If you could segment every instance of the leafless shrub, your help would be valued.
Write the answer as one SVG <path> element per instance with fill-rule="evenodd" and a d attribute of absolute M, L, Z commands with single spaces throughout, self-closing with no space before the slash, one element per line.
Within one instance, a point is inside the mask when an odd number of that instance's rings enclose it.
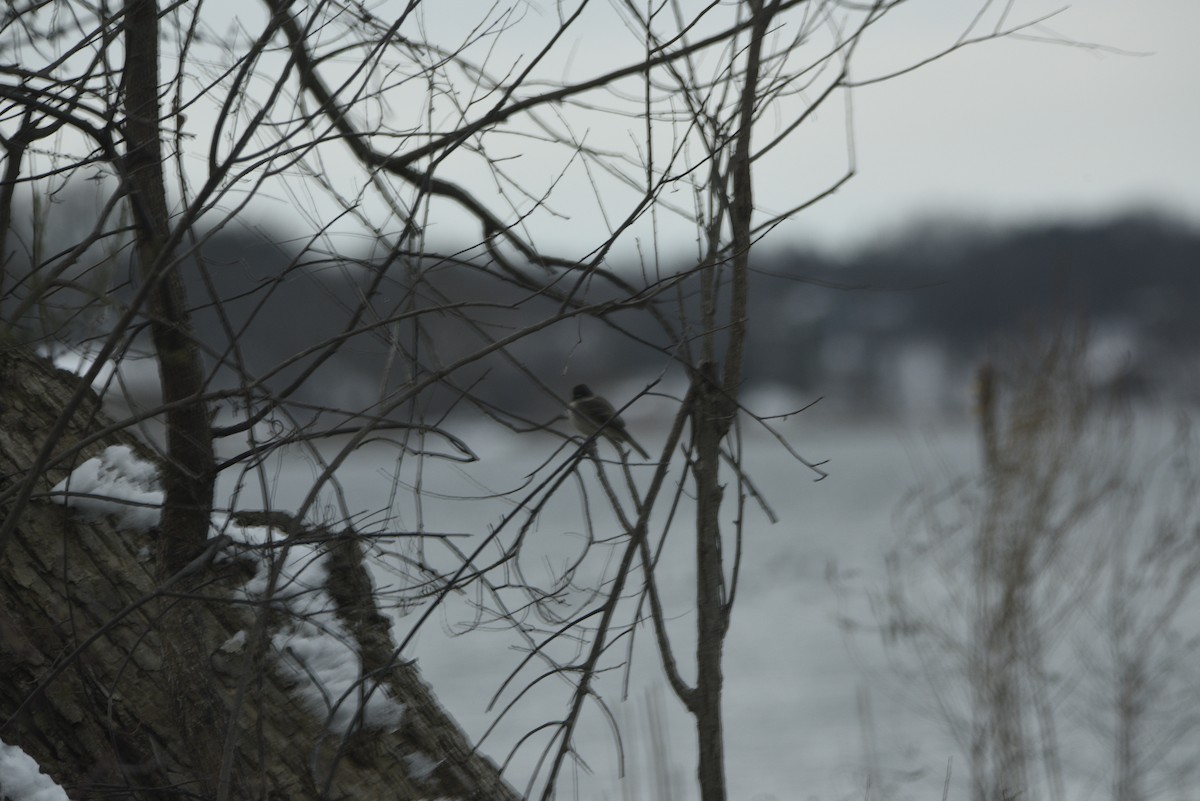
<path fill-rule="evenodd" d="M 939 490 L 921 488 L 907 505 L 903 543 L 889 556 L 887 590 L 875 601 L 886 643 L 912 674 L 926 680 L 932 708 L 965 753 L 972 797 L 985 801 L 1022 797 L 1064 799 L 1085 788 L 1110 790 L 1117 801 L 1148 798 L 1151 773 L 1172 763 L 1196 734 L 1197 704 L 1184 702 L 1179 689 L 1195 680 L 1189 665 L 1197 640 L 1180 632 L 1195 626 L 1182 611 L 1195 590 L 1200 546 L 1192 504 L 1180 502 L 1198 478 L 1187 455 L 1192 440 L 1184 428 L 1173 445 L 1170 469 L 1148 470 L 1144 442 L 1135 432 L 1152 427 L 1109 391 L 1093 386 L 1085 371 L 1086 338 L 1082 327 L 1060 327 L 1048 336 L 1032 336 L 980 369 L 977 385 L 981 469 Z M 1116 758 L 1097 763 L 1084 757 L 1098 742 Z M 1166 714 L 1149 725 L 1151 707 Z"/>

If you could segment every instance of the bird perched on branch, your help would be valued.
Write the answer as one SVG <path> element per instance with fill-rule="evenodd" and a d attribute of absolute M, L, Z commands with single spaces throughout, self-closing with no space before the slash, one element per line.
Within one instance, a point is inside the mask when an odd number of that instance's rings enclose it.
<path fill-rule="evenodd" d="M 590 437 L 598 432 L 620 449 L 619 445 L 624 442 L 635 450 L 645 459 L 650 459 L 649 455 L 633 438 L 627 431 L 624 422 L 609 401 L 595 394 L 583 383 L 573 387 L 573 398 L 568 404 L 568 414 L 570 421 L 576 430 L 585 437 Z"/>

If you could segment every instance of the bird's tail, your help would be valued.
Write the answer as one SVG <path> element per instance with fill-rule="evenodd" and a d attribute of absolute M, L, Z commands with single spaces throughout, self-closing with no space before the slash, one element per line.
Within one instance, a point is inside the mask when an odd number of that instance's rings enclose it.
<path fill-rule="evenodd" d="M 632 436 L 626 434 L 625 441 L 635 450 L 640 454 L 642 458 L 648 461 L 650 460 L 650 455 L 634 440 Z"/>

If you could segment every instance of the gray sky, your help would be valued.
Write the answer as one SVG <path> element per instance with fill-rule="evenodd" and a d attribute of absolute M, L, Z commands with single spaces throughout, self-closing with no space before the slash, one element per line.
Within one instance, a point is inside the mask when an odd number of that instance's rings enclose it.
<path fill-rule="evenodd" d="M 852 96 L 857 176 L 835 195 L 776 230 L 771 243 L 843 248 L 868 244 L 909 221 L 950 217 L 994 223 L 1103 216 L 1152 207 L 1200 224 L 1200 91 L 1200 51 L 1194 39 L 1200 24 L 1198 0 L 1083 0 L 1067 7 L 1058 0 L 1012 0 L 1006 18 L 1010 25 L 1052 16 L 1018 36 L 973 45 L 894 80 L 858 89 Z M 861 44 L 852 78 L 864 80 L 913 63 L 952 44 L 982 5 L 962 0 L 912 0 L 896 9 Z M 756 201 L 775 212 L 792 207 L 839 177 L 847 164 L 844 103 L 826 106 L 812 125 L 775 152 L 772 163 L 758 174 Z M 616 54 L 635 60 L 638 43 L 616 24 L 610 7 L 572 31 L 568 72 L 573 78 L 611 68 Z M 564 217 L 535 230 L 540 242 L 559 252 L 574 252 L 602 222 L 597 203 L 585 185 L 571 199 L 553 198 Z M 694 250 L 694 230 L 660 218 L 660 249 Z M 556 15 L 553 2 L 530 6 L 552 23 Z M 1003 14 L 1006 2 L 984 3 L 988 20 Z M 608 131 L 610 141 L 637 137 L 634 122 L 628 131 Z M 619 220 L 623 206 L 613 201 L 605 211 Z M 774 131 L 769 121 L 760 129 L 763 140 Z M 613 252 L 632 257 L 632 244 Z"/>
<path fill-rule="evenodd" d="M 860 174 L 848 187 L 786 228 L 789 238 L 854 247 L 913 217 L 955 216 L 999 222 L 1104 216 L 1132 208 L 1156 208 L 1200 224 L 1200 90 L 1200 52 L 1194 37 L 1200 26 L 1200 3 L 1190 0 L 1088 0 L 1072 5 L 1031 34 L 1061 36 L 1122 51 L 1066 46 L 1014 38 L 977 45 L 890 83 L 861 90 L 854 100 Z M 913 4 L 901 32 L 908 47 L 917 49 L 938 17 L 962 0 L 935 0 Z M 1049 4 L 1015 4 L 1033 11 L 1026 19 L 1054 9 Z"/>
<path fill-rule="evenodd" d="M 1088 218 L 1150 208 L 1200 224 L 1200 99 L 1200 50 L 1194 42 L 1200 21 L 1199 0 L 1083 0 L 1066 7 L 1057 0 L 911 0 L 894 9 L 861 43 L 851 77 L 861 81 L 909 65 L 952 44 L 982 6 L 990 22 L 1003 15 L 1009 25 L 1051 17 L 1017 36 L 970 46 L 900 78 L 854 90 L 852 110 L 857 176 L 839 192 L 776 230 L 769 244 L 848 248 L 870 244 L 908 222 L 942 217 L 996 223 Z M 567 147 L 550 154 L 534 140 L 506 133 L 489 135 L 489 154 L 523 189 L 488 204 L 511 220 L 546 193 L 549 206 L 527 216 L 527 232 L 540 247 L 557 255 L 579 258 L 593 250 L 636 203 L 637 194 L 581 166 Z M 846 107 L 841 98 L 823 108 L 811 125 L 774 151 L 757 178 L 756 203 L 769 212 L 790 209 L 835 181 L 847 167 Z M 555 28 L 561 8 L 550 0 L 502 6 L 452 0 L 423 6 L 411 29 L 447 46 L 468 39 L 483 14 L 512 11 L 512 30 L 468 53 L 495 75 L 516 74 Z M 638 60 L 642 45 L 619 21 L 619 3 L 597 2 L 563 38 L 535 76 L 548 81 L 583 78 Z M 666 213 L 655 219 L 656 242 L 645 219 L 612 252 L 610 261 L 627 260 L 656 250 L 668 261 L 695 252 L 696 230 Z M 638 154 L 643 133 L 639 119 L 571 111 L 571 133 L 592 146 Z M 425 221 L 433 245 L 454 248 L 478 240 L 478 225 L 445 207 Z M 439 175 L 461 182 L 482 197 L 504 181 L 457 155 L 439 167 Z M 379 111 L 379 119 L 403 128 L 424 112 L 420 95 L 405 96 L 398 88 Z M 278 192 L 256 208 L 269 224 L 284 225 L 295 219 L 300 199 Z M 797 98 L 759 126 L 761 142 L 785 125 L 803 101 Z M 361 171 L 326 174 L 349 197 L 362 187 Z M 672 200 L 685 207 L 692 200 L 684 187 Z M 262 16 L 255 5 L 233 12 Z M 375 5 L 381 17 L 395 4 Z M 669 147 L 669 129 L 657 145 Z"/>

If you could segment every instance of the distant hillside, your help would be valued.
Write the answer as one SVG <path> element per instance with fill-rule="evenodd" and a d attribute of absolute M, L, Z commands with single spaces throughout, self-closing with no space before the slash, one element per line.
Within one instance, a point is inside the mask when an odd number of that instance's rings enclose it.
<path fill-rule="evenodd" d="M 897 407 L 962 408 L 970 375 L 995 340 L 1029 325 L 1083 314 L 1094 328 L 1096 380 L 1117 381 L 1138 392 L 1200 400 L 1200 309 L 1200 232 L 1153 217 L 1131 217 L 1093 226 L 1053 224 L 1003 231 L 925 226 L 839 259 L 800 250 L 757 250 L 751 296 L 751 330 L 746 383 L 783 386 L 847 413 L 868 413 Z M 241 359 L 256 376 L 314 345 L 339 338 L 346 315 L 374 275 L 373 264 L 346 257 L 298 262 L 288 248 L 248 234 L 220 232 L 205 245 L 204 260 L 216 295 L 227 299 L 220 315 L 210 302 L 210 289 L 196 268 L 185 271 L 197 329 L 215 364 L 218 353 Z M 415 356 L 426 371 L 556 309 L 552 303 L 486 279 L 462 262 L 424 257 L 397 261 L 388 268 L 378 298 L 361 322 L 368 324 L 417 308 L 440 310 L 346 340 L 293 399 L 358 409 L 413 376 L 388 367 L 393 342 Z M 586 320 L 552 327 L 520 343 L 510 360 L 499 355 L 458 375 L 460 385 L 505 408 L 529 408 L 529 417 L 544 419 L 572 383 L 581 380 L 602 385 L 659 374 L 671 361 L 653 345 L 657 331 L 638 329 L 650 344 L 638 344 L 601 322 Z M 267 385 L 278 390 L 316 362 L 311 354 L 271 376 Z M 57 336 L 76 342 L 84 337 L 81 320 L 104 319 L 72 315 Z M 468 322 L 454 307 L 465 300 L 485 303 Z M 432 412 L 458 401 L 454 393 L 428 398 Z M 127 294 L 126 270 L 113 269 L 116 295 Z M 226 369 L 215 383 L 233 387 L 234 375 Z M 622 313 L 617 319 L 628 325 L 637 315 Z"/>
<path fill-rule="evenodd" d="M 1133 217 L 1093 226 L 1055 224 L 1005 231 L 916 229 L 837 264 L 799 251 L 760 259 L 763 272 L 755 291 L 756 357 L 748 372 L 753 379 L 780 382 L 869 409 L 897 401 L 920 404 L 959 401 L 970 373 L 998 338 L 1074 316 L 1083 316 L 1091 326 L 1097 380 L 1119 381 L 1137 390 L 1192 400 L 1200 398 L 1200 372 L 1195 365 L 1200 336 L 1200 232 L 1156 218 Z"/>
<path fill-rule="evenodd" d="M 1055 224 L 1004 231 L 918 228 L 839 261 L 802 251 L 759 251 L 751 297 L 752 344 L 746 365 L 748 384 L 771 382 L 816 397 L 849 413 L 867 413 L 895 406 L 962 406 L 972 371 L 997 338 L 1072 315 L 1085 315 L 1093 327 L 1099 380 L 1120 380 L 1140 391 L 1200 399 L 1200 374 L 1196 360 L 1200 337 L 1200 232 L 1153 217 L 1132 217 L 1092 226 Z M 213 240 L 205 252 L 219 293 L 239 297 L 224 310 L 238 332 L 244 329 L 243 352 L 255 372 L 278 363 L 308 345 L 336 335 L 345 319 L 330 308 L 352 305 L 370 275 L 363 267 L 337 262 L 296 264 L 282 248 L 224 233 Z M 602 385 L 661 371 L 663 355 L 634 345 L 597 323 L 568 331 L 552 330 L 521 345 L 516 355 L 551 387 L 585 379 Z M 393 267 L 374 311 L 381 317 L 412 306 L 471 300 L 524 304 L 501 324 L 496 315 L 497 334 L 553 309 L 553 305 L 506 291 L 459 264 L 425 263 L 422 270 Z M 351 341 L 320 371 L 330 379 L 309 384 L 304 393 L 327 393 L 306 399 L 357 406 L 378 397 L 389 342 L 383 330 Z M 408 349 L 441 363 L 483 341 L 452 315 L 425 317 L 420 346 L 411 324 L 392 331 Z M 497 357 L 462 379 L 482 381 L 475 388 L 498 405 L 527 402 L 509 362 Z M 196 321 L 202 337 L 215 344 L 226 341 L 214 310 L 200 308 Z M 309 362 L 304 359 L 271 382 L 280 387 Z M 206 292 L 193 274 L 190 295 L 200 307 Z M 392 385 L 408 378 L 395 374 Z"/>

